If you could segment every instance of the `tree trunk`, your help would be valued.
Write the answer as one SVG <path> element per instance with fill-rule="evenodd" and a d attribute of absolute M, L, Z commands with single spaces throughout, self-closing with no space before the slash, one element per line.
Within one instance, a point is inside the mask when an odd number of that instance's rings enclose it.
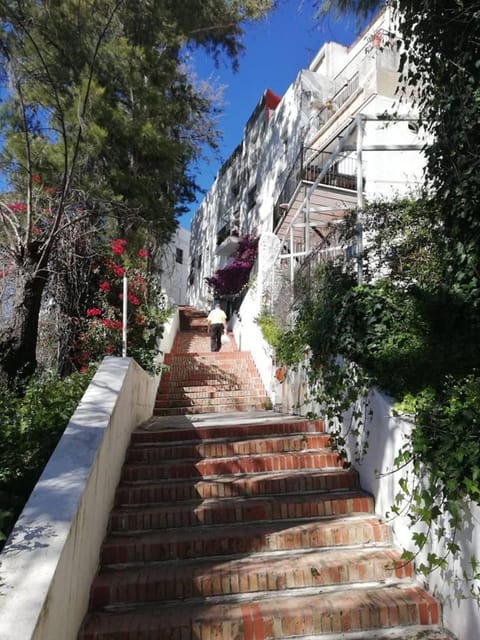
<path fill-rule="evenodd" d="M 16 275 L 15 290 L 10 317 L 5 328 L 0 329 L 0 367 L 7 376 L 10 382 L 30 376 L 35 370 L 37 364 L 36 353 L 39 317 L 40 313 L 42 296 L 48 279 L 48 269 L 40 268 L 35 258 L 35 250 L 32 246 L 29 254 L 24 263 L 17 268 Z"/>

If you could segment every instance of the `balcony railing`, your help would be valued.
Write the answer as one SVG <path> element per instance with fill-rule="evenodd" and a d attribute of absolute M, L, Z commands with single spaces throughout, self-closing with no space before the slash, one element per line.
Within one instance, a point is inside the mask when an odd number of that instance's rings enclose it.
<path fill-rule="evenodd" d="M 329 152 L 303 146 L 294 163 L 274 208 L 274 230 L 285 213 L 285 206 L 289 203 L 301 181 L 314 182 L 325 168 L 331 161 L 333 154 Z M 356 157 L 351 153 L 336 156 L 334 163 L 327 170 L 321 179 L 320 184 L 355 191 L 357 190 L 356 163 Z"/>

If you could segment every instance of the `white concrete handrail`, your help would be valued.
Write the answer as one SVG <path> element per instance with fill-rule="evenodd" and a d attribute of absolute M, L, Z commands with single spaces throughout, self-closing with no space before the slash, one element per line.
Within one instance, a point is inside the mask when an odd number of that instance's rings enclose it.
<path fill-rule="evenodd" d="M 151 415 L 159 379 L 146 374 L 131 358 L 106 357 L 84 395 L 28 501 L 0 557 L 0 640 L 74 640 L 87 609 L 91 582 L 98 568 L 99 555 L 130 435 L 134 427 Z"/>

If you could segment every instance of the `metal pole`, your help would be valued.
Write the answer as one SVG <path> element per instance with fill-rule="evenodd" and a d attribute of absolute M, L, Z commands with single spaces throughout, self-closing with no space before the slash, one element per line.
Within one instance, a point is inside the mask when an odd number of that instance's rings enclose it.
<path fill-rule="evenodd" d="M 363 267 L 361 254 L 363 250 L 363 238 L 362 213 L 364 206 L 363 179 L 364 181 L 363 166 L 363 119 L 361 114 L 358 114 L 355 119 L 356 121 L 356 162 L 357 184 L 357 280 L 360 285 L 363 279 Z"/>
<path fill-rule="evenodd" d="M 123 280 L 123 298 L 122 321 L 122 357 L 127 357 L 127 314 L 128 292 L 128 282 L 126 273 L 124 273 Z"/>
<path fill-rule="evenodd" d="M 290 284 L 293 285 L 294 277 L 294 262 L 293 255 L 295 250 L 294 247 L 294 233 L 293 225 L 290 229 Z"/>

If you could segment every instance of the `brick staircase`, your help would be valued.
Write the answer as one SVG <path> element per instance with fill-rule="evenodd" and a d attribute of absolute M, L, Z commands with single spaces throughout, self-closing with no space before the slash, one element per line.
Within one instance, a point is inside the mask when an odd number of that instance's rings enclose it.
<path fill-rule="evenodd" d="M 260 640 L 275 639 L 384 640 L 447 640 L 452 637 L 441 629 L 439 604 L 415 583 L 410 565 L 403 565 L 391 542 L 390 528 L 374 515 L 373 499 L 359 488 L 357 472 L 341 468 L 320 422 L 258 410 L 254 411 L 153 417 L 133 432 L 102 551 L 99 572 L 92 586 L 90 611 L 80 631 L 79 640 Z M 191 326 L 190 344 L 197 344 L 197 326 Z"/>
<path fill-rule="evenodd" d="M 265 408 L 268 399 L 250 354 L 238 351 L 232 336 L 228 334 L 229 342 L 218 352 L 210 353 L 210 339 L 205 315 L 188 307 L 182 307 L 180 311 L 180 330 L 177 334 L 171 353 L 165 355 L 165 363 L 169 368 L 163 373 L 154 411 L 155 415 L 168 415 L 210 413 L 222 413 L 232 411 L 246 411 Z"/>

